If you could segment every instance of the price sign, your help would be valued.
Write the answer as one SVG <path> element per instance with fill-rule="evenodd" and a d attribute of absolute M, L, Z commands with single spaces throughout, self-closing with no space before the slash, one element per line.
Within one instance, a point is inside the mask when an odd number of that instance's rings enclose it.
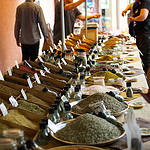
<path fill-rule="evenodd" d="M 67 65 L 67 63 L 63 57 L 62 59 L 61 59 L 64 64 Z"/>
<path fill-rule="evenodd" d="M 38 55 L 38 60 L 39 58 L 40 62 L 44 63 L 43 59 L 39 56 Z"/>
<path fill-rule="evenodd" d="M 3 80 L 4 82 L 4 78 L 0 69 L 0 80 Z"/>
<path fill-rule="evenodd" d="M 48 126 L 55 134 L 58 130 L 58 129 L 56 125 L 49 119 L 48 120 Z"/>
<path fill-rule="evenodd" d="M 30 77 L 27 79 L 28 84 L 30 88 L 34 88 L 33 87 Z"/>
<path fill-rule="evenodd" d="M 4 116 L 8 114 L 8 112 L 6 107 L 3 102 L 2 104 L 1 102 L 0 107 L 1 111 L 3 115 Z"/>
<path fill-rule="evenodd" d="M 22 96 L 23 96 L 25 100 L 27 100 L 27 96 L 24 90 L 22 88 L 21 90 Z"/>
<path fill-rule="evenodd" d="M 62 67 L 60 63 L 58 63 L 59 68 L 62 69 Z"/>
<path fill-rule="evenodd" d="M 9 99 L 9 100 L 12 105 L 12 106 L 17 107 L 18 106 L 18 102 L 16 100 L 12 95 Z"/>
<path fill-rule="evenodd" d="M 15 60 L 16 67 L 19 69 L 19 66 L 17 60 Z"/>
<path fill-rule="evenodd" d="M 52 54 L 53 52 L 53 50 L 51 46 L 50 45 L 50 50 Z"/>
<path fill-rule="evenodd" d="M 41 82 L 39 78 L 37 73 L 34 74 L 36 80 L 38 84 L 41 84 Z"/>
<path fill-rule="evenodd" d="M 9 76 L 12 76 L 12 72 L 10 67 L 7 67 L 7 69 Z"/>
<path fill-rule="evenodd" d="M 44 71 L 42 70 L 40 70 L 40 74 L 43 76 L 45 76 Z"/>
<path fill-rule="evenodd" d="M 62 101 L 64 102 L 68 102 L 67 98 L 65 98 L 67 97 L 63 95 L 61 98 Z"/>
<path fill-rule="evenodd" d="M 51 73 L 50 72 L 47 67 L 44 67 L 44 69 L 47 73 Z"/>

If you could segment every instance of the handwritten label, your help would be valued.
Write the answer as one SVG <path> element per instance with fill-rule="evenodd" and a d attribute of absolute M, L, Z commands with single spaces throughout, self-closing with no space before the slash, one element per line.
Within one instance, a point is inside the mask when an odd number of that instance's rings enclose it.
<path fill-rule="evenodd" d="M 43 76 L 45 76 L 44 71 L 42 70 L 40 70 L 40 74 Z"/>
<path fill-rule="evenodd" d="M 60 63 L 58 63 L 59 68 L 62 69 L 62 67 Z"/>
<path fill-rule="evenodd" d="M 51 46 L 49 46 L 50 48 L 51 53 L 53 53 L 53 50 Z"/>
<path fill-rule="evenodd" d="M 54 43 L 54 49 L 57 49 L 57 47 Z"/>
<path fill-rule="evenodd" d="M 67 65 L 67 63 L 63 57 L 62 59 L 61 59 L 64 64 Z"/>
<path fill-rule="evenodd" d="M 12 76 L 12 72 L 10 67 L 8 65 L 7 69 L 9 76 Z"/>
<path fill-rule="evenodd" d="M 0 69 L 0 80 L 3 80 L 4 82 L 4 78 Z"/>
<path fill-rule="evenodd" d="M 31 69 L 32 67 L 25 59 L 24 61 Z"/>
<path fill-rule="evenodd" d="M 9 113 L 8 112 L 6 106 L 5 107 L 4 103 L 1 103 L 0 106 L 1 111 L 4 117 L 5 116 Z"/>
<path fill-rule="evenodd" d="M 12 106 L 17 107 L 18 106 L 18 102 L 16 100 L 12 95 L 9 99 L 9 100 L 12 105 Z"/>
<path fill-rule="evenodd" d="M 22 88 L 21 90 L 22 96 L 23 96 L 25 100 L 27 100 L 27 96 L 24 90 Z"/>
<path fill-rule="evenodd" d="M 30 77 L 27 79 L 28 84 L 30 88 L 34 88 L 33 87 Z"/>
<path fill-rule="evenodd" d="M 15 60 L 16 67 L 19 69 L 19 66 L 17 60 Z"/>
<path fill-rule="evenodd" d="M 40 62 L 44 63 L 43 59 L 39 56 L 38 55 L 38 60 L 39 58 Z"/>
<path fill-rule="evenodd" d="M 49 119 L 48 120 L 48 126 L 55 134 L 58 130 L 58 129 L 56 125 Z"/>
<path fill-rule="evenodd" d="M 34 76 L 38 84 L 41 84 L 41 82 L 39 78 L 37 73 L 35 73 Z"/>
<path fill-rule="evenodd" d="M 71 48 L 71 49 L 74 53 L 74 48 L 72 47 Z"/>
<path fill-rule="evenodd" d="M 62 101 L 64 102 L 68 102 L 67 98 L 65 98 L 67 97 L 63 95 L 61 98 Z"/>
<path fill-rule="evenodd" d="M 44 67 L 44 69 L 47 73 L 51 73 L 50 72 L 47 67 Z"/>

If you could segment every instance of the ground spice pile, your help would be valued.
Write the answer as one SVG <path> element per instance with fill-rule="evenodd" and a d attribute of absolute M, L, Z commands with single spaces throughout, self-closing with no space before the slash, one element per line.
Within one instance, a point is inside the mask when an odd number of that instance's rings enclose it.
<path fill-rule="evenodd" d="M 18 107 L 23 109 L 27 110 L 36 114 L 42 115 L 46 115 L 46 111 L 37 105 L 26 101 L 24 100 L 18 100 L 18 105 L 19 103 Z"/>
<path fill-rule="evenodd" d="M 98 103 L 96 102 L 103 101 L 105 106 L 107 107 L 105 108 L 111 111 L 111 113 L 115 113 L 120 112 L 124 110 L 128 107 L 126 104 L 122 103 L 113 97 L 105 93 L 96 93 L 92 95 L 87 97 L 82 100 L 77 104 L 72 107 L 72 111 L 79 114 L 85 114 L 86 112 L 90 112 L 91 110 L 89 106 L 89 104 Z"/>
<path fill-rule="evenodd" d="M 36 130 L 38 130 L 38 124 L 28 119 L 18 111 L 16 110 L 9 110 L 7 115 L 6 116 L 2 116 L 1 119 L 9 121 L 16 124 L 30 128 Z"/>
<path fill-rule="evenodd" d="M 121 135 L 121 131 L 118 128 L 118 127 L 99 117 L 89 114 L 85 114 L 83 115 L 78 117 L 74 120 L 69 123 L 62 129 L 58 131 L 55 135 L 58 138 L 62 140 L 77 143 L 88 144 L 92 144 L 101 143 L 118 137 Z"/>

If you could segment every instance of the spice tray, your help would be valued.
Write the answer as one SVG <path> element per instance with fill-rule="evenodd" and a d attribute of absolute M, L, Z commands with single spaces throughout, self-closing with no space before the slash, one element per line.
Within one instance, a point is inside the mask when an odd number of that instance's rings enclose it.
<path fill-rule="evenodd" d="M 125 135 L 125 132 L 123 128 L 123 124 L 120 122 L 114 122 L 116 123 L 111 123 L 118 127 L 119 131 L 120 129 L 121 135 L 120 136 L 111 140 L 99 143 L 87 143 L 89 144 L 85 143 L 75 143 L 67 141 L 65 141 L 56 137 L 54 132 L 52 130 L 51 132 L 51 136 L 55 139 L 59 141 L 67 144 L 76 145 L 87 145 L 91 146 L 89 145 L 94 146 L 103 146 L 114 143 L 115 142 L 121 138 Z M 75 119 L 71 119 L 73 120 L 70 120 L 66 122 L 65 121 L 66 125 Z M 61 123 L 64 124 L 64 123 L 65 122 L 61 122 Z M 64 127 L 64 125 L 63 125 L 62 126 L 63 129 Z M 60 123 L 59 123 L 59 126 L 61 126 Z"/>
<path fill-rule="evenodd" d="M 47 150 L 82 150 L 80 149 L 85 150 L 104 150 L 104 149 L 92 146 L 80 145 L 71 145 L 69 146 L 62 146 L 49 149 Z"/>
<path fill-rule="evenodd" d="M 22 125 L 11 122 L 7 120 L 2 119 L 2 115 L 0 115 L 0 122 L 5 124 L 11 127 L 12 128 L 17 128 L 23 130 L 24 130 L 25 134 L 26 135 L 32 138 L 34 137 L 39 129 L 38 130 L 38 126 L 37 126 L 37 130 L 33 129 L 30 128 Z M 32 121 L 36 121 L 37 125 L 39 124 L 38 123 L 39 119 L 37 118 L 32 117 L 30 113 L 26 113 L 26 114 L 22 112 L 24 111 L 19 110 L 17 110 L 27 118 Z M 12 110 L 13 109 L 7 108 L 8 110 Z"/>

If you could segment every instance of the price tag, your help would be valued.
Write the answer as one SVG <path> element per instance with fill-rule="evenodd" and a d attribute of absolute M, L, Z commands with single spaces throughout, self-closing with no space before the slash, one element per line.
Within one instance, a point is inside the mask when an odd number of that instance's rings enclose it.
<path fill-rule="evenodd" d="M 6 106 L 5 107 L 4 103 L 1 103 L 0 106 L 1 111 L 4 117 L 5 116 L 9 113 L 8 112 Z"/>
<path fill-rule="evenodd" d="M 4 78 L 0 69 L 0 80 L 3 80 L 4 82 Z"/>
<path fill-rule="evenodd" d="M 53 52 L 53 50 L 51 46 L 50 45 L 50 50 L 52 54 Z"/>
<path fill-rule="evenodd" d="M 73 37 L 74 37 L 73 33 L 69 34 Z"/>
<path fill-rule="evenodd" d="M 48 120 L 48 126 L 55 134 L 58 130 L 58 129 L 56 125 L 49 119 Z"/>
<path fill-rule="evenodd" d="M 15 60 L 16 67 L 19 69 L 19 66 L 17 60 Z"/>
<path fill-rule="evenodd" d="M 60 63 L 58 63 L 59 68 L 62 69 L 62 67 Z"/>
<path fill-rule="evenodd" d="M 71 49 L 74 53 L 74 48 L 72 47 L 71 48 Z"/>
<path fill-rule="evenodd" d="M 38 84 L 41 84 L 41 82 L 39 78 L 37 73 L 34 74 L 36 80 Z"/>
<path fill-rule="evenodd" d="M 25 59 L 24 61 L 31 69 L 32 67 Z"/>
<path fill-rule="evenodd" d="M 27 96 L 24 90 L 22 88 L 21 90 L 22 96 L 23 96 L 25 100 L 27 100 Z"/>
<path fill-rule="evenodd" d="M 62 41 L 60 40 L 59 41 L 59 42 L 62 46 Z"/>
<path fill-rule="evenodd" d="M 63 95 L 61 98 L 62 101 L 64 102 L 68 102 L 67 98 L 65 98 L 67 97 Z"/>
<path fill-rule="evenodd" d="M 12 106 L 17 107 L 18 106 L 18 102 L 16 100 L 12 95 L 9 99 L 9 100 L 12 105 Z"/>
<path fill-rule="evenodd" d="M 43 59 L 39 56 L 38 55 L 38 60 L 39 58 L 40 62 L 44 63 Z"/>
<path fill-rule="evenodd" d="M 43 76 L 45 76 L 44 71 L 42 70 L 40 70 L 40 74 Z"/>
<path fill-rule="evenodd" d="M 7 67 L 7 69 L 9 76 L 12 76 L 12 72 L 10 67 Z"/>
<path fill-rule="evenodd" d="M 70 36 L 68 34 L 67 39 L 68 40 L 69 40 Z"/>
<path fill-rule="evenodd" d="M 44 67 L 44 69 L 47 73 L 51 73 L 50 72 L 47 67 Z"/>
<path fill-rule="evenodd" d="M 34 88 L 33 87 L 30 77 L 27 79 L 28 84 L 30 88 Z"/>
<path fill-rule="evenodd" d="M 54 49 L 58 50 L 57 49 L 57 47 L 54 43 Z"/>
<path fill-rule="evenodd" d="M 80 45 L 82 43 L 80 39 L 79 40 Z"/>
<path fill-rule="evenodd" d="M 67 49 L 67 48 L 64 42 L 64 47 L 66 51 Z"/>
<path fill-rule="evenodd" d="M 63 57 L 62 59 L 61 59 L 64 64 L 67 65 L 67 63 Z"/>

